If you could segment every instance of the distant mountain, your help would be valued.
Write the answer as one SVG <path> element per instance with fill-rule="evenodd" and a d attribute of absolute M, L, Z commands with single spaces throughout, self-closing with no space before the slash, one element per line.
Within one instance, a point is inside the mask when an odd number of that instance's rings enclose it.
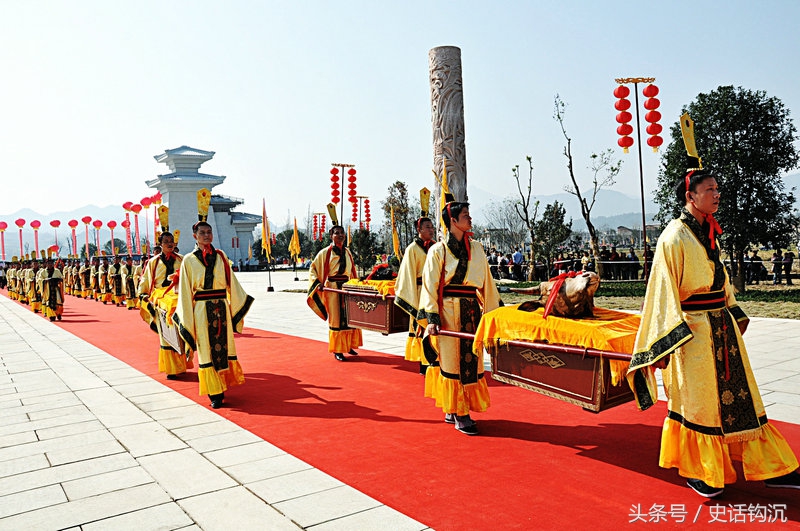
<path fill-rule="evenodd" d="M 641 199 L 615 190 L 603 189 L 598 193 L 597 200 L 592 210 L 592 223 L 598 228 L 608 228 L 615 229 L 619 226 L 625 226 L 629 228 L 641 228 Z M 565 206 L 568 218 L 573 218 L 573 230 L 586 231 L 586 225 L 581 213 L 580 206 L 576 196 L 565 192 L 558 194 L 534 196 L 540 203 L 540 211 L 547 205 L 557 201 Z M 481 211 L 490 208 L 491 204 L 501 202 L 504 198 L 480 189 L 474 189 L 470 195 L 471 211 L 478 214 L 477 223 L 485 223 Z M 653 223 L 653 217 L 658 210 L 658 206 L 652 200 L 646 200 L 645 205 L 647 225 Z"/>

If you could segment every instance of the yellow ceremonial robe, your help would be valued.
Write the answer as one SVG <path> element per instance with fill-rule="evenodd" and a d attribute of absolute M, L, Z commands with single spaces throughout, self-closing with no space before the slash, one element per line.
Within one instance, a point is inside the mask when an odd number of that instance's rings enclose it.
<path fill-rule="evenodd" d="M 230 386 L 244 384 L 244 375 L 236 354 L 234 332 L 242 333 L 245 316 L 254 300 L 244 290 L 231 269 L 230 262 L 223 251 L 212 248 L 210 253 L 204 256 L 202 250 L 196 247 L 192 253 L 185 256 L 181 263 L 179 275 L 178 305 L 173 318 L 186 345 L 187 351 L 196 350 L 198 358 L 198 376 L 200 387 L 199 395 L 219 395 Z"/>
<path fill-rule="evenodd" d="M 428 252 L 422 275 L 422 286 L 419 305 L 419 325 L 438 324 L 442 329 L 474 334 L 482 314 L 500 306 L 500 298 L 485 253 L 480 243 L 469 240 L 469 249 L 450 234 L 446 244 L 442 242 L 434 244 Z M 438 400 L 444 412 L 465 416 L 471 411 L 484 411 L 490 406 L 489 391 L 484 376 L 483 357 L 472 354 L 472 341 L 438 335 L 423 338 L 426 358 L 431 362 L 439 362 L 441 374 L 439 381 Z"/>
<path fill-rule="evenodd" d="M 307 294 L 307 305 L 321 318 L 328 321 L 329 329 L 329 352 L 338 353 L 346 353 L 362 345 L 362 335 L 360 329 L 352 329 L 347 326 L 347 317 L 343 297 L 336 293 L 322 291 L 322 287 L 341 289 L 342 285 L 350 279 L 357 278 L 354 259 L 346 245 L 340 249 L 332 244 L 319 252 L 314 259 L 309 270 L 309 286 Z"/>
<path fill-rule="evenodd" d="M 395 304 L 409 314 L 410 318 L 408 339 L 406 343 L 405 354 L 405 360 L 422 362 L 426 359 L 422 354 L 422 342 L 417 332 L 420 328 L 416 320 L 419 312 L 419 297 L 422 281 L 422 273 L 428 249 L 420 238 L 416 238 L 414 242 L 406 247 L 396 280 L 395 289 L 396 295 Z"/>
<path fill-rule="evenodd" d="M 737 322 L 748 321 L 747 317 L 737 304 L 725 269 L 719 258 L 719 246 L 711 250 L 707 222 L 702 226 L 685 210 L 680 219 L 672 220 L 659 238 L 646 293 L 628 379 L 641 409 L 649 407 L 658 399 L 653 362 L 669 355 L 670 363 L 662 373 L 668 400 L 668 414 L 662 431 L 660 467 L 678 469 L 680 475 L 701 480 L 716 489 L 736 481 L 736 474 L 730 459 L 742 460 L 746 480 L 761 480 L 786 474 L 799 467 L 797 460 L 783 437 L 768 421 Z"/>
<path fill-rule="evenodd" d="M 46 269 L 42 269 L 37 281 L 39 284 L 42 297 L 42 307 L 44 316 L 50 318 L 50 320 L 60 319 L 63 313 L 64 293 L 63 275 L 60 270 L 55 268 L 50 272 Z"/>
<path fill-rule="evenodd" d="M 183 257 L 178 254 L 174 253 L 169 257 L 159 253 L 147 262 L 144 273 L 138 287 L 138 293 L 143 302 L 141 307 L 140 315 L 153 331 L 158 332 L 160 343 L 158 362 L 159 371 L 168 374 L 182 374 L 189 368 L 193 368 L 192 353 L 179 352 L 167 342 L 163 335 L 162 324 L 158 317 L 157 305 L 159 298 L 163 296 L 166 290 L 170 286 L 174 276 L 179 270 Z"/>

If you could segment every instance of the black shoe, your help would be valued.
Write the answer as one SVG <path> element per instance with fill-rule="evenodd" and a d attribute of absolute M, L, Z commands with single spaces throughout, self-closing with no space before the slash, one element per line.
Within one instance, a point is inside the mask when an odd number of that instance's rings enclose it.
<path fill-rule="evenodd" d="M 58 321 L 61 321 L 62 320 L 62 316 L 61 315 L 57 315 L 56 317 Z"/>
<path fill-rule="evenodd" d="M 457 425 L 455 429 L 462 433 L 472 436 L 480 434 L 475 423 L 470 425 L 460 427 Z"/>
<path fill-rule="evenodd" d="M 764 481 L 766 487 L 775 488 L 787 488 L 800 489 L 800 474 L 797 470 L 793 472 L 779 477 L 768 479 Z"/>
<path fill-rule="evenodd" d="M 449 413 L 447 414 L 446 414 L 444 419 L 445 423 L 451 424 L 455 424 L 455 414 Z"/>
<path fill-rule="evenodd" d="M 48 319 L 52 322 L 54 322 L 56 318 L 55 317 L 51 317 Z"/>
<path fill-rule="evenodd" d="M 342 362 L 346 361 L 344 354 L 340 353 L 334 353 L 334 355 L 335 359 Z"/>
<path fill-rule="evenodd" d="M 724 489 L 720 488 L 715 488 L 710 486 L 701 480 L 697 479 L 688 479 L 687 484 L 696 492 L 702 496 L 709 498 L 715 497 L 723 493 Z"/>
<path fill-rule="evenodd" d="M 350 349 L 349 352 L 350 355 L 357 356 L 358 354 L 358 352 L 353 349 Z"/>
<path fill-rule="evenodd" d="M 223 404 L 224 397 L 224 393 L 220 393 L 222 394 L 214 395 L 209 395 L 209 397 L 211 401 L 211 407 L 214 409 L 219 409 Z"/>
<path fill-rule="evenodd" d="M 167 374 L 166 379 L 169 380 L 177 380 L 179 379 L 177 374 Z"/>

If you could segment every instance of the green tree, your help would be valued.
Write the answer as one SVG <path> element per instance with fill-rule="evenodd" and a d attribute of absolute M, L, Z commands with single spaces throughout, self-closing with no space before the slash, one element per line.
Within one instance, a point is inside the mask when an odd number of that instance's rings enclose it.
<path fill-rule="evenodd" d="M 376 255 L 379 250 L 377 238 L 374 232 L 364 229 L 360 229 L 353 232 L 350 247 L 354 259 L 359 270 L 359 276 L 362 277 L 370 272 L 376 261 Z"/>
<path fill-rule="evenodd" d="M 111 256 L 115 254 L 125 255 L 128 254 L 127 248 L 127 244 L 123 240 L 119 238 L 114 238 L 114 247 L 119 251 L 116 253 L 112 250 L 111 240 L 110 240 L 104 244 L 103 249 L 107 254 Z"/>
<path fill-rule="evenodd" d="M 536 253 L 544 256 L 547 266 L 547 271 L 551 271 L 551 258 L 557 255 L 558 251 L 569 238 L 572 234 L 572 219 L 565 223 L 566 210 L 561 202 L 555 201 L 554 203 L 546 205 L 544 210 L 540 219 L 535 222 L 533 228 L 537 236 L 537 240 L 534 247 Z"/>
<path fill-rule="evenodd" d="M 411 219 L 412 209 L 409 199 L 407 185 L 401 181 L 395 181 L 387 190 L 387 196 L 381 203 L 385 221 L 384 226 L 388 235 L 388 241 L 391 241 L 391 208 L 394 207 L 395 225 L 397 229 L 399 237 L 401 250 L 410 243 L 416 234 L 413 227 L 415 219 Z"/>
<path fill-rule="evenodd" d="M 571 147 L 572 141 L 567 132 L 565 124 L 565 118 L 566 104 L 556 94 L 554 106 L 554 118 L 559 124 L 562 133 L 566 141 L 563 153 L 567 160 L 567 166 L 572 185 L 565 186 L 565 191 L 576 196 L 580 205 L 582 216 L 586 224 L 589 235 L 589 242 L 598 274 L 603 275 L 603 265 L 599 259 L 599 241 L 598 232 L 591 220 L 591 213 L 600 190 L 614 185 L 616 176 L 620 173 L 622 161 L 614 158 L 613 151 L 608 149 L 600 153 L 592 153 L 589 169 L 592 173 L 592 187 L 588 193 L 582 192 L 575 174 L 574 163 Z"/>
<path fill-rule="evenodd" d="M 795 146 L 796 130 L 788 110 L 778 98 L 770 97 L 763 91 L 754 91 L 732 86 L 721 86 L 707 94 L 702 93 L 681 111 L 688 112 L 695 124 L 696 146 L 704 167 L 716 176 L 722 197 L 719 211 L 715 216 L 725 231 L 720 239 L 721 245 L 734 260 L 733 269 L 735 286 L 744 291 L 744 276 L 736 274 L 744 269 L 744 255 L 752 245 L 766 244 L 774 248 L 788 247 L 790 236 L 798 228 L 798 218 L 792 211 L 794 200 L 792 191 L 786 192 L 782 177 L 784 173 L 797 167 L 800 156 Z M 678 215 L 683 205 L 676 203 L 674 188 L 678 180 L 684 178 L 687 166 L 686 153 L 679 122 L 671 126 L 671 140 L 663 155 L 663 166 L 659 174 L 656 201 L 661 206 L 657 218 L 663 223 Z"/>

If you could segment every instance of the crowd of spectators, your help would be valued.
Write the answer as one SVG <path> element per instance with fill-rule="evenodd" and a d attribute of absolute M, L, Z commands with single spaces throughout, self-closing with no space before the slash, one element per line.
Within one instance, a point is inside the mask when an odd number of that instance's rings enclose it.
<path fill-rule="evenodd" d="M 535 268 L 531 280 L 544 281 L 564 273 L 575 271 L 599 271 L 593 256 L 587 251 L 561 253 L 547 261 L 541 256 L 532 264 L 526 260 L 520 248 L 514 248 L 512 252 L 505 252 L 493 248 L 487 252 L 487 258 L 494 278 L 521 281 L 527 280 L 531 265 Z M 602 245 L 599 257 L 603 265 L 602 278 L 609 280 L 635 280 L 644 277 L 643 259 L 648 261 L 648 270 L 653 258 L 653 252 L 648 244 L 641 258 L 636 254 L 635 249 L 631 247 L 626 254 L 619 254 L 615 246 L 607 247 Z"/>

